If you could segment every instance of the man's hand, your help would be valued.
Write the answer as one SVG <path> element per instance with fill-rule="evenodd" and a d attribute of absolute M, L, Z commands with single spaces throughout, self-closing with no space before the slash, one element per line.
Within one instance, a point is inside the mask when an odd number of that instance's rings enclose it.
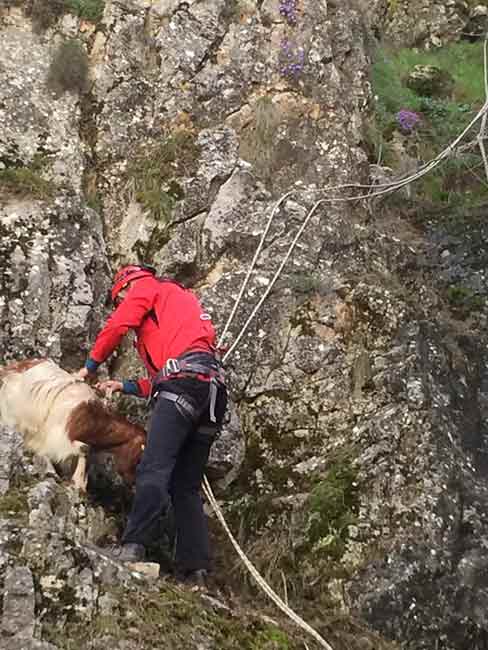
<path fill-rule="evenodd" d="M 75 372 L 74 375 L 81 380 L 84 381 L 88 378 L 94 378 L 94 373 L 90 372 L 86 367 L 82 367 L 79 371 Z"/>
<path fill-rule="evenodd" d="M 106 380 L 98 383 L 94 387 L 104 393 L 107 397 L 111 397 L 114 392 L 121 392 L 123 389 L 123 382 L 116 380 Z"/>

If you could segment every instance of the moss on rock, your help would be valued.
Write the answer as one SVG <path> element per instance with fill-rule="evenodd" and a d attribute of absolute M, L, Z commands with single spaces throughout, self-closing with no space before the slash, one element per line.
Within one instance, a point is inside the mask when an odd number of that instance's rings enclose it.
<path fill-rule="evenodd" d="M 0 516 L 9 516 L 19 520 L 19 519 L 26 520 L 29 509 L 28 504 L 27 497 L 24 491 L 19 488 L 13 488 L 4 495 L 0 497 Z"/>
<path fill-rule="evenodd" d="M 99 612 L 88 626 L 71 613 L 62 627 L 54 620 L 43 624 L 43 639 L 55 644 L 60 644 L 67 650 L 78 650 L 85 647 L 95 638 L 105 637 L 114 647 L 121 642 L 137 643 L 138 647 L 145 650 L 160 647 L 163 639 L 165 650 L 179 650 L 183 648 L 197 648 L 210 642 L 221 650 L 293 650 L 302 646 L 299 642 L 275 626 L 263 622 L 248 612 L 241 612 L 240 616 L 222 614 L 207 608 L 199 597 L 178 587 L 167 584 L 149 592 L 133 587 L 126 589 L 115 587 L 107 592 L 115 605 L 110 612 Z"/>

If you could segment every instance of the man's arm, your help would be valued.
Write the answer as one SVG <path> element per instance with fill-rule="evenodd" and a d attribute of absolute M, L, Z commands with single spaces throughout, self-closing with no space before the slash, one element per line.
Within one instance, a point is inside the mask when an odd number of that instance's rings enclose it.
<path fill-rule="evenodd" d="M 146 378 L 142 378 L 137 380 L 125 380 L 121 383 L 123 383 L 122 393 L 129 394 L 139 397 L 147 398 L 151 392 L 152 383 L 150 379 Z"/>
<path fill-rule="evenodd" d="M 152 309 L 156 295 L 154 291 L 149 289 L 142 278 L 130 287 L 125 298 L 112 314 L 97 337 L 85 365 L 86 375 L 82 376 L 83 368 L 79 373 L 82 378 L 88 374 L 96 372 L 99 365 L 105 361 L 116 348 L 129 329 L 139 327 L 147 314 Z"/>
<path fill-rule="evenodd" d="M 151 381 L 146 378 L 136 380 L 107 380 L 96 384 L 96 388 L 106 394 L 110 395 L 115 392 L 121 392 L 124 394 L 145 398 L 149 396 L 151 391 Z"/>

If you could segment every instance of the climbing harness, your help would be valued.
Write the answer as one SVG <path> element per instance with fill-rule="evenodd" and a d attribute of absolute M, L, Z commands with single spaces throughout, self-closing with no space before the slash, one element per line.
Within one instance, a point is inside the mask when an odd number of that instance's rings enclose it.
<path fill-rule="evenodd" d="M 171 358 L 167 360 L 165 365 L 156 375 L 153 380 L 153 386 L 157 386 L 162 381 L 169 378 L 173 378 L 178 375 L 185 374 L 195 374 L 217 379 L 222 382 L 224 381 L 224 374 L 222 364 L 219 358 L 213 354 L 204 352 L 189 352 L 177 358 Z"/>
<path fill-rule="evenodd" d="M 211 422 L 216 425 L 217 421 L 215 411 L 219 385 L 225 385 L 225 373 L 218 353 L 195 352 L 191 351 L 177 358 L 171 358 L 167 360 L 165 365 L 156 375 L 153 380 L 153 386 L 150 397 L 151 402 L 157 397 L 173 401 L 178 409 L 185 415 L 196 422 L 202 413 L 190 402 L 182 396 L 163 389 L 165 380 L 186 377 L 202 377 L 209 382 L 209 417 Z"/>

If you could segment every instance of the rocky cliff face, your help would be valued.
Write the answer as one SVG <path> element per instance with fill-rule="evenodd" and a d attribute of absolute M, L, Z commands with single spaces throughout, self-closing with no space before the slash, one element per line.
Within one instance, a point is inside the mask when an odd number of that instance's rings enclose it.
<path fill-rule="evenodd" d="M 194 287 L 222 329 L 271 210 L 282 193 L 294 190 L 280 208 L 226 343 L 231 344 L 279 265 L 302 220 L 318 198 L 350 196 L 349 190 L 320 192 L 325 186 L 371 181 L 363 125 L 373 106 L 368 78 L 372 49 L 378 39 L 432 47 L 476 29 L 486 12 L 483 4 L 434 2 L 314 3 L 265 0 L 55 2 L 44 12 L 37 2 L 9 1 L 1 11 L 2 43 L 0 101 L 1 353 L 4 359 L 47 353 L 71 369 L 80 364 L 105 313 L 105 296 L 112 268 L 121 262 L 147 261 Z M 270 581 L 338 648 L 392 648 L 462 650 L 488 647 L 486 541 L 488 378 L 486 368 L 487 231 L 484 207 L 458 214 L 421 213 L 402 199 L 393 203 L 330 202 L 318 208 L 272 293 L 228 364 L 234 410 L 214 463 L 227 515 L 245 547 Z M 90 500 L 80 499 L 21 453 L 13 432 L 2 432 L 1 565 L 3 580 L 3 637 L 9 647 L 163 647 L 217 648 L 289 648 L 302 646 L 242 605 L 257 594 L 239 571 L 230 548 L 215 526 L 218 581 L 232 607 L 193 598 L 163 581 L 145 582 L 91 552 L 91 545 L 115 540 L 127 501 L 99 476 L 92 476 Z M 477 293 L 476 310 L 454 310 L 445 296 L 454 279 Z M 112 374 L 133 376 L 137 365 L 128 349 L 111 364 Z"/>

